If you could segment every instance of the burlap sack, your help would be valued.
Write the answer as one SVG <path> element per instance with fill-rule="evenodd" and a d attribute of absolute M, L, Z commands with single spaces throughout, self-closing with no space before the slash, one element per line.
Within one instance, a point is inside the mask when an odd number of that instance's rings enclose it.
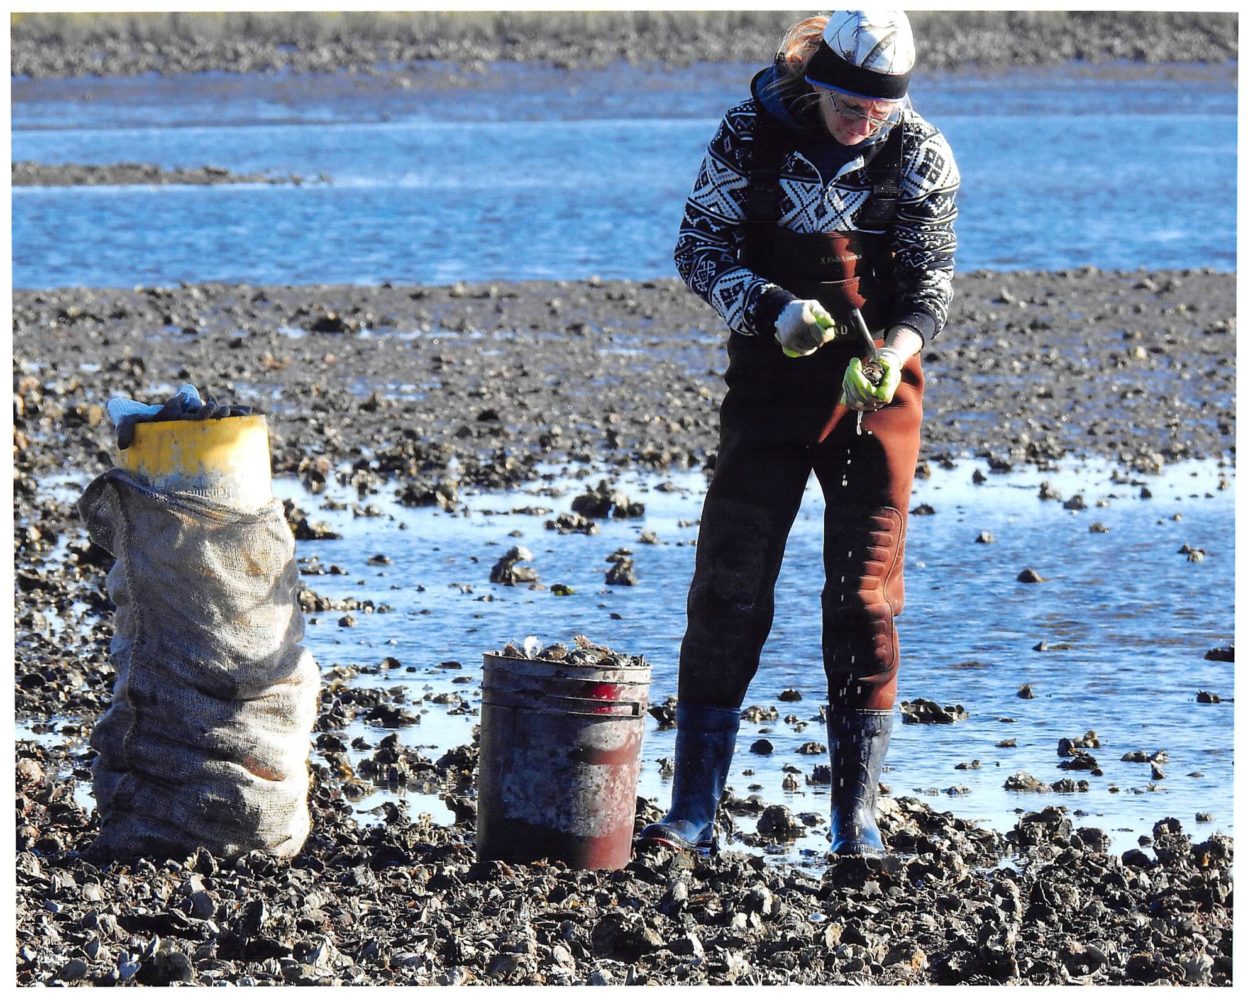
<path fill-rule="evenodd" d="M 276 500 L 252 514 L 187 494 L 154 492 L 123 471 L 112 470 L 90 483 L 78 505 L 91 539 L 117 557 L 106 584 L 117 613 L 109 656 L 117 672 L 112 701 L 92 732 L 94 792 L 102 830 L 93 850 L 115 858 L 153 853 L 188 854 L 200 845 L 227 859 L 257 849 L 283 858 L 297 853 L 310 831 L 308 754 L 319 689 L 319 671 L 313 658 L 300 644 L 305 623 L 297 601 L 298 579 L 293 537 Z"/>

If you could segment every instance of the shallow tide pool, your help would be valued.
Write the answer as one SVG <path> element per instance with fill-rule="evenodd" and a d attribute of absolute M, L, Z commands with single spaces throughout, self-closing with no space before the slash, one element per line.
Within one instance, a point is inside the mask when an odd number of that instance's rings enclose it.
<path fill-rule="evenodd" d="M 1163 817 L 1175 815 L 1194 836 L 1232 832 L 1233 663 L 1206 659 L 1205 652 L 1234 642 L 1234 469 L 1206 461 L 1173 466 L 1157 476 L 1124 477 L 1099 464 L 1065 464 L 1061 471 L 992 474 L 972 463 L 934 470 L 916 484 L 910 521 L 899 701 L 921 698 L 966 710 L 966 719 L 950 724 L 896 724 L 883 780 L 894 796 L 909 795 L 1005 832 L 1021 813 L 1060 803 L 1077 825 L 1103 828 L 1122 852 Z M 699 473 L 618 476 L 611 483 L 645 506 L 644 518 L 600 520 L 597 535 L 559 534 L 544 527 L 602 476 L 565 466 L 525 489 L 506 494 L 465 494 L 459 512 L 405 508 L 383 496 L 360 499 L 340 486 L 313 497 L 295 479 L 277 478 L 274 489 L 344 537 L 297 544 L 305 571 L 317 562 L 335 573 L 305 573 L 304 583 L 323 597 L 389 606 L 376 613 L 332 611 L 309 614 L 305 641 L 326 675 L 348 675 L 347 683 L 404 687 L 420 722 L 391 731 L 357 721 L 346 734 L 375 745 L 390 732 L 431 758 L 470 740 L 479 718 L 481 655 L 532 635 L 547 644 L 581 634 L 621 652 L 645 655 L 652 665 L 651 705 L 672 697 L 705 478 Z M 827 742 L 817 715 L 827 692 L 819 657 L 822 500 L 812 479 L 778 582 L 775 625 L 745 705 L 779 709 L 778 721 L 743 724 L 728 784 L 741 798 L 754 793 L 819 821 L 776 858 L 816 864 L 826 851 L 827 790 L 806 780 L 826 756 L 797 753 L 804 742 Z M 658 761 L 672 756 L 674 733 L 648 717 L 639 793 L 667 806 L 671 786 Z M 439 794 L 375 792 L 356 804 L 362 823 L 374 821 L 383 802 L 399 799 L 441 823 L 453 819 Z M 491 584 L 490 569 L 514 544 L 529 548 L 540 581 L 535 586 Z M 1104 774 L 1061 770 L 1058 740 L 1082 738 L 1092 730 L 1100 745 L 1090 750 Z M 1021 771 L 1050 785 L 1064 778 L 1087 782 L 1086 792 L 1008 792 L 1005 781 Z M 606 585 L 607 557 L 622 547 L 632 552 L 636 586 Z M 1149 763 L 1121 760 L 1132 751 L 1167 755 L 1155 780 Z M 785 765 L 796 766 L 797 790 L 782 789 Z M 765 756 L 749 749 L 763 735 L 775 748 Z M 431 697 L 450 693 L 465 699 L 459 708 Z M 1018 582 L 1028 567 L 1044 578 L 1039 584 Z M 753 831 L 753 817 L 739 817 L 738 830 Z M 1198 703 L 1200 691 L 1218 696 L 1218 703 Z M 799 701 L 779 701 L 783 691 L 800 692 Z"/>

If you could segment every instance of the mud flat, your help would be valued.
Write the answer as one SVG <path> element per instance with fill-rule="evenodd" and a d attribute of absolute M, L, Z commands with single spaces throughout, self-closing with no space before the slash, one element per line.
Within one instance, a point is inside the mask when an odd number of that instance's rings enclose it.
<path fill-rule="evenodd" d="M 277 176 L 265 173 L 237 174 L 223 168 L 209 165 L 200 167 L 167 169 L 157 165 L 126 162 L 106 165 L 84 164 L 46 164 L 23 161 L 12 164 L 12 186 L 166 185 L 255 184 L 303 184 L 305 179 L 298 175 Z"/>
<path fill-rule="evenodd" d="M 720 319 L 675 279 L 640 283 L 594 280 L 438 286 L 265 287 L 204 285 L 171 288 L 19 290 L 14 295 L 14 385 L 17 398 L 17 471 L 23 476 L 93 464 L 108 439 L 101 407 L 111 394 L 164 397 L 184 379 L 223 399 L 257 406 L 270 415 L 276 473 L 348 464 L 357 485 L 378 489 L 384 480 L 414 497 L 453 474 L 459 484 L 495 488 L 534 478 L 540 462 L 569 461 L 601 466 L 702 467 L 714 458 L 725 355 Z M 1149 472 L 1178 459 L 1234 456 L 1235 275 L 1208 271 L 1112 273 L 1089 269 L 1053 272 L 978 272 L 960 276 L 948 328 L 922 353 L 928 378 L 923 462 L 978 458 L 1000 472 L 1024 462 L 1043 467 L 1068 455 L 1103 457 L 1130 471 Z"/>
<path fill-rule="evenodd" d="M 102 406 L 112 393 L 160 400 L 185 379 L 223 400 L 258 405 L 271 416 L 275 471 L 415 505 L 459 506 L 470 493 L 538 480 L 546 463 L 589 468 L 609 479 L 617 469 L 701 469 L 713 461 L 724 340 L 717 317 L 675 282 L 590 281 L 429 287 L 254 287 L 203 285 L 164 289 L 16 291 L 14 299 L 16 710 L 27 734 L 17 742 L 17 979 L 19 983 L 739 983 L 1231 983 L 1232 841 L 1218 834 L 1203 838 L 1163 815 L 1137 849 L 1111 853 L 1107 834 L 1056 808 L 1025 815 L 1003 836 L 904 796 L 888 799 L 883 828 L 894 855 L 881 863 L 839 858 L 815 874 L 735 851 L 694 863 L 659 851 L 614 874 L 475 862 L 471 743 L 431 760 L 389 739 L 372 738 L 356 768 L 343 767 L 347 726 L 355 719 L 399 717 L 412 708 L 394 691 L 327 677 L 314 739 L 314 834 L 293 862 L 196 856 L 106 863 L 87 857 L 96 821 L 74 798 L 74 782 L 89 776 L 82 740 L 109 697 L 111 617 L 102 585 L 109 558 L 87 543 L 73 509 L 49 486 L 63 471 L 103 472 L 112 436 Z M 1100 456 L 1132 478 L 1188 457 L 1234 462 L 1235 276 L 1208 272 L 1081 272 L 964 274 L 949 329 L 924 351 L 929 382 L 923 463 L 966 461 L 990 473 Z M 441 826 L 389 802 L 367 823 L 352 808 L 366 789 L 438 789 L 457 819 Z M 782 806 L 773 809 L 759 836 L 781 838 L 793 819 Z M 638 824 L 657 816 L 657 803 L 643 802 Z"/>

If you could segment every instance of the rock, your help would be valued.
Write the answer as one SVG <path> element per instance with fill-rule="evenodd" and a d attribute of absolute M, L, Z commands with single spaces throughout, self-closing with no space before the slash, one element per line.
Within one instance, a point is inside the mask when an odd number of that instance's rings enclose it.
<path fill-rule="evenodd" d="M 774 745 L 768 740 L 764 738 L 760 738 L 752 743 L 749 749 L 753 753 L 763 755 L 771 754 L 774 750 Z"/>
<path fill-rule="evenodd" d="M 1074 749 L 1070 757 L 1061 761 L 1057 765 L 1059 769 L 1066 770 L 1095 771 L 1099 766 L 1095 758 L 1082 749 Z"/>
<path fill-rule="evenodd" d="M 792 840 L 805 833 L 804 828 L 801 823 L 785 805 L 772 805 L 765 808 L 758 820 L 757 827 L 758 833 L 762 836 L 776 840 Z"/>
<path fill-rule="evenodd" d="M 190 894 L 188 898 L 191 905 L 191 914 L 194 918 L 204 920 L 212 918 L 216 911 L 217 901 L 213 894 L 201 889 Z"/>
<path fill-rule="evenodd" d="M 676 724 L 675 711 L 677 703 L 675 696 L 670 696 L 661 704 L 648 706 L 647 712 L 657 721 L 659 730 L 674 728 Z"/>
<path fill-rule="evenodd" d="M 642 915 L 625 911 L 608 911 L 596 922 L 591 933 L 591 941 L 595 956 L 625 962 L 637 962 L 644 954 L 664 946 L 664 940 L 655 930 L 647 925 Z"/>
<path fill-rule="evenodd" d="M 328 969 L 333 967 L 336 963 L 341 961 L 341 956 L 331 940 L 326 935 L 317 935 L 299 942 L 293 948 L 293 958 L 302 964 L 321 969 Z"/>
<path fill-rule="evenodd" d="M 690 932 L 676 937 L 668 946 L 674 955 L 686 958 L 701 959 L 705 956 L 705 948 L 699 936 L 695 933 Z"/>
<path fill-rule="evenodd" d="M 1213 959 L 1202 949 L 1181 959 L 1184 982 L 1191 985 L 1205 985 L 1209 983 L 1214 965 Z"/>
<path fill-rule="evenodd" d="M 951 724 L 968 718 L 968 712 L 960 705 L 940 706 L 931 701 L 922 698 L 911 701 L 903 701 L 899 706 L 904 724 Z"/>
<path fill-rule="evenodd" d="M 1057 747 L 1058 756 L 1068 757 L 1076 754 L 1082 750 L 1099 748 L 1101 744 L 1094 730 L 1089 730 L 1081 737 L 1072 739 L 1063 737 L 1059 739 Z"/>
<path fill-rule="evenodd" d="M 1121 761 L 1142 763 L 1147 762 L 1154 762 L 1163 763 L 1168 760 L 1168 755 L 1165 750 L 1160 749 L 1150 754 L 1143 750 L 1130 751 L 1122 755 Z"/>
<path fill-rule="evenodd" d="M 749 707 L 742 711 L 741 716 L 742 720 L 757 723 L 779 720 L 779 711 L 773 707 L 766 707 L 754 705 Z"/>
<path fill-rule="evenodd" d="M 1095 827 L 1079 827 L 1071 838 L 1072 845 L 1091 851 L 1099 853 L 1107 853 L 1111 844 L 1110 837 L 1102 830 Z"/>
<path fill-rule="evenodd" d="M 16 765 L 16 778 L 19 786 L 28 786 L 37 785 L 44 780 L 44 772 L 41 766 L 34 760 L 27 758 L 20 758 Z"/>
<path fill-rule="evenodd" d="M 556 531 L 560 534 L 579 533 L 587 535 L 596 535 L 600 530 L 595 522 L 576 513 L 562 513 L 553 520 L 546 520 L 545 525 L 546 529 Z"/>
<path fill-rule="evenodd" d="M 533 567 L 519 566 L 518 563 L 532 561 L 533 553 L 523 546 L 514 546 L 496 562 L 490 573 L 490 582 L 511 585 L 518 583 L 532 583 L 538 580 L 537 572 Z"/>
<path fill-rule="evenodd" d="M 644 504 L 632 502 L 621 492 L 614 489 L 603 479 L 595 489 L 575 498 L 571 505 L 572 511 L 587 518 L 604 518 L 609 516 L 617 518 L 634 518 L 643 517 L 645 512 Z"/>
<path fill-rule="evenodd" d="M 911 939 L 907 938 L 902 940 L 893 942 L 889 947 L 883 960 L 884 966 L 901 966 L 910 971 L 916 972 L 925 969 L 928 964 L 928 957 L 919 945 Z"/>
<path fill-rule="evenodd" d="M 631 586 L 636 585 L 637 580 L 631 555 L 627 549 L 621 549 L 606 558 L 612 565 L 605 575 L 605 582 L 609 585 L 618 585 Z"/>
<path fill-rule="evenodd" d="M 1051 790 L 1050 786 L 1026 772 L 1018 772 L 1006 778 L 1003 788 L 1012 791 L 1046 792 Z"/>
<path fill-rule="evenodd" d="M 1029 567 L 1020 572 L 1017 578 L 1018 582 L 1031 584 L 1043 582 L 1046 580 L 1037 572 Z"/>
<path fill-rule="evenodd" d="M 88 963 L 79 958 L 74 958 L 67 961 L 55 975 L 56 979 L 66 983 L 81 980 L 86 976 L 89 970 Z"/>

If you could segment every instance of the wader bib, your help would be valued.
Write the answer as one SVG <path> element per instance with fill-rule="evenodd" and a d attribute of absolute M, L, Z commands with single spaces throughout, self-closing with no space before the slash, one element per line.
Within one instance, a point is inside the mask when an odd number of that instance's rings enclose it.
<path fill-rule="evenodd" d="M 894 704 L 899 654 L 894 618 L 904 607 L 904 538 L 922 414 L 923 376 L 917 354 L 904 366 L 901 384 L 889 406 L 862 416 L 839 403 L 843 376 L 850 359 L 863 353 L 857 338 L 828 344 L 806 358 L 787 358 L 774 337 L 730 334 L 727 391 L 722 407 L 719 451 L 703 510 L 680 663 L 678 700 L 734 708 L 741 705 L 772 624 L 775 586 L 787 539 L 812 470 L 825 496 L 822 650 L 832 706 L 886 711 Z M 891 260 L 887 247 L 899 190 L 901 129 L 898 125 L 866 169 L 872 194 L 857 223 L 873 232 L 797 234 L 778 225 L 780 164 L 791 145 L 784 125 L 760 109 L 756 127 L 743 261 L 753 270 L 801 298 L 815 298 L 840 319 L 850 306 L 860 308 L 872 329 L 884 327 L 895 312 Z"/>

